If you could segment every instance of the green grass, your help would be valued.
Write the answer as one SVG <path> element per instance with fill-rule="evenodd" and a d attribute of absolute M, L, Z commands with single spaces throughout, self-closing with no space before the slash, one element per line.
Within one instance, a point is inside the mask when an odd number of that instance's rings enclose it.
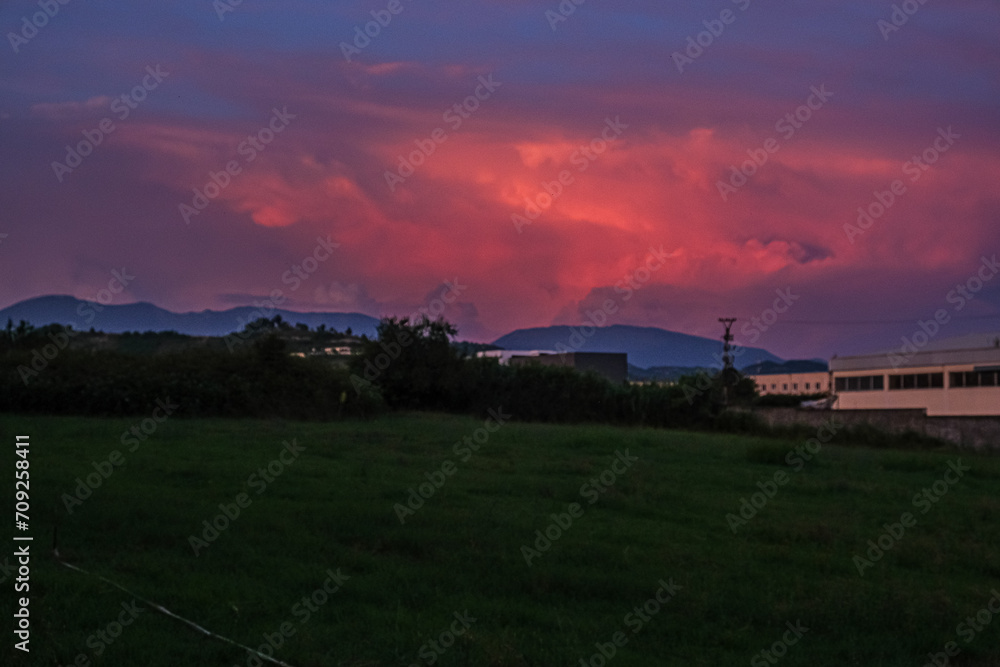
<path fill-rule="evenodd" d="M 781 661 L 781 665 L 921 665 L 952 640 L 963 650 L 950 665 L 1000 665 L 1000 617 L 967 643 L 956 634 L 957 625 L 984 606 L 1000 583 L 1000 459 L 945 451 L 907 451 L 827 446 L 799 472 L 784 463 L 784 454 L 802 442 L 661 430 L 507 423 L 466 463 L 459 462 L 451 446 L 483 424 L 465 417 L 396 414 L 373 422 L 312 423 L 170 419 L 133 453 L 118 442 L 123 431 L 137 420 L 0 416 L 6 471 L 12 468 L 14 434 L 31 435 L 32 636 L 30 657 L 14 650 L 9 631 L 0 650 L 0 664 L 69 665 L 81 652 L 95 665 L 247 665 L 247 654 L 149 609 L 97 657 L 87 638 L 110 624 L 131 596 L 98 580 L 64 568 L 49 555 L 54 526 L 63 557 L 234 641 L 257 647 L 285 621 L 296 630 L 275 655 L 294 667 L 429 664 L 417 652 L 465 609 L 478 620 L 435 665 L 578 665 L 621 630 L 629 640 L 608 665 L 744 665 L 781 638 L 787 622 L 801 621 L 809 630 Z M 908 510 L 918 523 L 861 578 L 851 559 Z M 59 498 L 117 448 L 127 461 L 70 515 Z M 402 526 L 392 507 L 450 458 L 458 471 Z M 584 514 L 528 568 L 520 550 L 572 502 L 582 503 Z M 253 503 L 196 558 L 187 539 L 243 491 Z M 779 470 L 788 475 L 789 482 L 734 536 L 725 518 Z M 294 438 L 307 450 L 259 495 L 246 485 L 249 475 L 278 456 L 282 441 Z M 913 496 L 939 479 L 958 456 L 973 469 L 924 515 L 912 505 Z M 592 506 L 580 494 L 581 485 L 608 468 L 620 448 L 640 458 Z M 656 593 L 659 579 L 677 582 L 682 590 L 634 634 L 624 617 Z M 292 607 L 338 569 L 351 579 L 304 623 Z M 10 620 L 14 596 L 11 577 L 1 585 L 0 612 Z M 12 475 L 5 475 L 3 507 L 12 508 Z"/>

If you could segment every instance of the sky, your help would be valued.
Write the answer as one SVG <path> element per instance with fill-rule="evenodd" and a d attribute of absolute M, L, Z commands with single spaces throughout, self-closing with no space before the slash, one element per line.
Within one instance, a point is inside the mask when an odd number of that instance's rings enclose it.
<path fill-rule="evenodd" d="M 785 358 L 818 358 L 896 348 L 922 331 L 931 340 L 1000 328 L 1000 123 L 1000 4 L 985 1 L 909 2 L 717 0 L 690 4 L 640 0 L 286 1 L 172 0 L 168 3 L 84 0 L 9 0 L 0 9 L 0 307 L 49 293 L 92 299 L 108 287 L 115 303 L 146 301 L 179 312 L 241 305 L 403 316 L 425 309 L 457 324 L 461 340 L 489 341 L 517 328 L 572 324 L 652 326 L 716 338 L 722 330 L 718 317 L 735 317 L 736 343 L 765 348 Z"/>

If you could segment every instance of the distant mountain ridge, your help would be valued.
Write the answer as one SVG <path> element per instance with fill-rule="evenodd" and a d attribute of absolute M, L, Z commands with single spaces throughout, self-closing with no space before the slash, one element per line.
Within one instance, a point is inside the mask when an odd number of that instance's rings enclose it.
<path fill-rule="evenodd" d="M 63 295 L 39 297 L 22 301 L 0 310 L 0 326 L 4 326 L 9 318 L 16 324 L 23 319 L 36 327 L 55 323 L 72 326 L 78 330 L 87 330 L 91 327 L 109 333 L 123 333 L 127 331 L 172 331 L 193 336 L 222 336 L 241 330 L 245 323 L 262 316 L 262 309 L 250 306 L 237 307 L 221 311 L 206 310 L 199 312 L 175 313 L 146 302 L 122 305 L 103 305 Z M 341 332 L 351 327 L 353 335 L 377 336 L 378 319 L 361 313 L 329 313 L 315 312 L 303 313 L 281 309 L 266 310 L 263 316 L 272 317 L 278 315 L 291 324 L 302 323 L 314 328 L 322 324 Z"/>
<path fill-rule="evenodd" d="M 672 376 L 684 372 L 682 368 L 721 368 L 721 340 L 680 333 L 654 327 L 613 325 L 594 329 L 562 326 L 519 329 L 498 338 L 493 345 L 510 350 L 554 350 L 560 347 L 586 352 L 626 352 L 630 365 L 641 369 L 660 369 L 652 374 Z M 79 330 L 95 329 L 109 333 L 171 331 L 194 336 L 223 336 L 241 330 L 245 323 L 262 316 L 261 308 L 246 306 L 219 311 L 207 310 L 197 312 L 175 313 L 146 302 L 106 306 L 64 295 L 32 298 L 0 310 L 0 328 L 10 319 L 16 324 L 23 319 L 38 327 L 54 323 L 70 325 Z M 278 315 L 291 324 L 302 323 L 314 328 L 322 324 L 341 332 L 351 329 L 354 335 L 377 336 L 378 319 L 361 313 L 298 312 L 275 308 L 263 314 L 268 317 Z M 766 362 L 781 364 L 784 360 L 761 348 L 739 347 L 735 349 L 735 366 L 739 368 Z"/>
<path fill-rule="evenodd" d="M 627 352 L 629 364 L 644 369 L 659 367 L 692 367 L 721 368 L 722 340 L 680 333 L 654 327 L 643 327 L 623 325 L 594 328 L 592 335 L 583 337 L 580 327 L 560 326 L 520 329 L 498 338 L 493 344 L 509 350 L 557 350 L 563 348 L 584 352 Z M 781 364 L 784 360 L 761 348 L 736 348 L 735 362 L 736 368 L 767 361 Z"/>

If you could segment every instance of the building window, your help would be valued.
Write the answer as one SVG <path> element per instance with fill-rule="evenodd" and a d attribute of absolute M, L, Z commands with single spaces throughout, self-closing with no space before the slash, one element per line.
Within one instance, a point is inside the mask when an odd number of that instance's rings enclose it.
<path fill-rule="evenodd" d="M 880 375 L 874 375 L 871 376 L 836 377 L 835 381 L 836 392 L 863 391 L 884 390 L 884 376 Z"/>
<path fill-rule="evenodd" d="M 951 372 L 949 375 L 949 386 L 953 388 L 982 387 L 991 387 L 1000 386 L 1000 378 L 998 378 L 998 371 L 993 370 L 985 371 Z"/>
<path fill-rule="evenodd" d="M 943 373 L 920 373 L 916 374 L 894 375 L 889 376 L 889 390 L 895 390 L 921 389 L 934 388 L 943 388 Z"/>
<path fill-rule="evenodd" d="M 805 383 L 805 389 L 808 390 L 810 389 L 810 383 L 806 382 L 808 383 Z"/>
<path fill-rule="evenodd" d="M 775 390 L 776 388 L 776 384 L 771 384 L 771 390 Z"/>
<path fill-rule="evenodd" d="M 789 384 L 785 383 L 783 385 L 783 390 L 786 391 L 788 390 L 788 385 Z"/>

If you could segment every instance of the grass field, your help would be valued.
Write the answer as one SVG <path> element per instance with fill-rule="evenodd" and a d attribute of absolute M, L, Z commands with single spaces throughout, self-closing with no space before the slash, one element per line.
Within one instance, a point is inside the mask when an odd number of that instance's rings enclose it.
<path fill-rule="evenodd" d="M 138 602 L 128 593 L 62 566 L 50 554 L 54 526 L 63 558 L 236 642 L 259 648 L 271 635 L 275 657 L 294 667 L 401 665 L 651 665 L 922 665 L 952 641 L 960 651 L 950 665 L 1000 665 L 1000 621 L 984 610 L 1000 585 L 1000 458 L 945 451 L 915 452 L 824 446 L 816 458 L 789 467 L 784 457 L 802 441 L 669 431 L 508 423 L 488 434 L 481 419 L 421 414 L 389 416 L 373 422 L 310 423 L 167 419 L 144 441 L 120 441 L 122 433 L 140 420 L 0 416 L 5 471 L 14 469 L 14 435 L 30 435 L 31 653 L 16 651 L 9 631 L 0 652 L 0 664 L 169 666 L 262 664 L 243 650 L 206 637 Z M 117 449 L 122 463 L 81 503 L 66 511 L 66 496 Z M 444 484 L 401 524 L 399 509 L 428 476 Z M 767 502 L 734 533 L 726 514 L 738 515 L 743 499 Z M 863 556 L 881 536 L 886 552 L 860 575 L 854 555 Z M 9 624 L 14 610 L 13 574 L 6 572 L 0 604 Z M 882 534 L 907 511 L 914 518 L 894 537 Z M 5 473 L 4 506 L 13 514 L 13 475 Z M 219 519 L 221 503 L 241 511 L 236 519 Z M 479 452 L 454 444 L 479 436 Z M 202 522 L 226 525 L 214 538 Z M 522 545 L 538 549 L 528 566 Z M 556 540 L 534 543 L 546 528 Z M 968 471 L 947 473 L 959 458 Z M 927 487 L 935 500 L 913 498 Z"/>

